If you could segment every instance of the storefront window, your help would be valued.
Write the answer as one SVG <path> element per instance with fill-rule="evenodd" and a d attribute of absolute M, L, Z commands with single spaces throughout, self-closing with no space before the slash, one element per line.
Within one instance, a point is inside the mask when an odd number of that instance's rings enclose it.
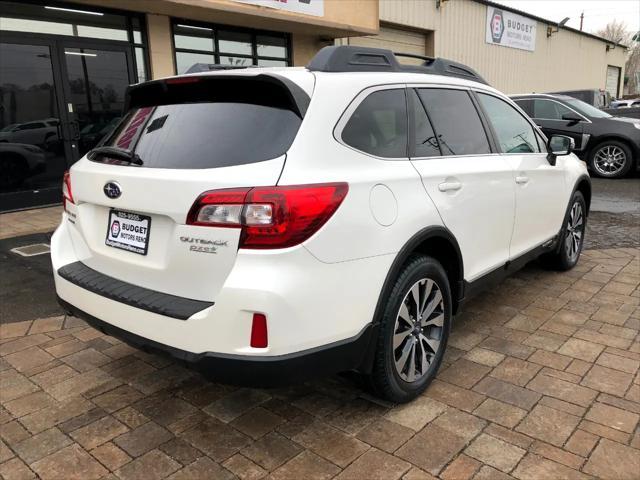
<path fill-rule="evenodd" d="M 259 57 L 274 57 L 283 58 L 287 56 L 286 39 L 282 38 L 259 35 L 257 37 L 257 52 Z"/>
<path fill-rule="evenodd" d="M 54 4 L 48 5 L 0 1 L 0 31 L 33 33 L 115 41 L 133 44 L 138 82 L 148 79 L 145 57 L 145 48 L 140 17 L 123 15 L 115 13 L 106 13 L 95 7 L 79 5 Z"/>
<path fill-rule="evenodd" d="M 225 53 L 249 55 L 252 55 L 252 46 L 251 35 L 246 33 L 242 33 L 219 31 L 219 48 L 220 52 Z"/>
<path fill-rule="evenodd" d="M 193 65 L 199 63 L 203 63 L 208 64 L 215 63 L 214 55 L 210 54 L 195 53 L 183 52 L 176 52 L 177 72 L 182 73 L 189 69 Z"/>
<path fill-rule="evenodd" d="M 214 45 L 213 38 L 206 38 L 193 36 L 183 35 L 174 35 L 175 44 L 176 48 L 193 50 L 206 51 L 214 51 Z"/>
<path fill-rule="evenodd" d="M 186 72 L 196 64 L 218 64 L 230 66 L 242 67 L 255 65 L 260 66 L 290 66 L 290 58 L 289 38 L 287 34 L 234 29 L 226 27 L 195 25 L 181 21 L 176 21 L 173 26 L 176 65 L 177 73 L 181 74 Z"/>

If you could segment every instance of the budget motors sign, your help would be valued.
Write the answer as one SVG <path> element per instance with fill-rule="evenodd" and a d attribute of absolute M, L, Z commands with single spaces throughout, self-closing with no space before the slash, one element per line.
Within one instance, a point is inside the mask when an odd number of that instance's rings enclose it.
<path fill-rule="evenodd" d="M 239 2 L 252 4 L 275 9 L 287 10 L 292 12 L 316 16 L 324 16 L 324 0 L 234 0 Z"/>
<path fill-rule="evenodd" d="M 495 7 L 487 6 L 486 33 L 486 43 L 531 51 L 535 51 L 536 29 L 537 21 L 529 18 L 525 17 Z"/>

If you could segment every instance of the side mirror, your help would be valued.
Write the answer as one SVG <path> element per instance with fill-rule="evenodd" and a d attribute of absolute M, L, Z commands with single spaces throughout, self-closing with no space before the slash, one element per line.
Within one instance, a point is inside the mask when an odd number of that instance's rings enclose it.
<path fill-rule="evenodd" d="M 584 120 L 582 117 L 572 112 L 570 112 L 562 115 L 562 119 L 574 124 L 578 123 Z"/>
<path fill-rule="evenodd" d="M 547 158 L 550 164 L 555 166 L 556 162 L 556 158 L 559 156 L 569 155 L 573 151 L 575 147 L 575 142 L 573 138 L 567 136 L 561 135 L 553 135 L 549 138 L 547 146 L 549 154 L 548 152 Z"/>

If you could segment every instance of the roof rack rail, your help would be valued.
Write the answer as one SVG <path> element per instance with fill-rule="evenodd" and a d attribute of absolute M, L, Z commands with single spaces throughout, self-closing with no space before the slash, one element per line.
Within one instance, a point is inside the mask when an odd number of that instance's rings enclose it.
<path fill-rule="evenodd" d="M 390 50 L 377 48 L 350 46 L 328 46 L 323 48 L 315 55 L 307 66 L 309 71 L 336 72 L 397 72 L 442 75 L 466 79 L 481 83 L 488 84 L 481 76 L 468 66 L 457 62 L 441 58 L 437 58 L 407 53 L 395 53 Z M 404 65 L 399 63 L 397 57 L 406 57 L 424 60 L 423 65 Z"/>

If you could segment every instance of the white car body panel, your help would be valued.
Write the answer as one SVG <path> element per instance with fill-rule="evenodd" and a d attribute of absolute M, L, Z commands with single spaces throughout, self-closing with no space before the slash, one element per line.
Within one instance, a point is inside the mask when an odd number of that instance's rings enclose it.
<path fill-rule="evenodd" d="M 509 256 L 511 260 L 536 247 L 552 239 L 559 233 L 566 210 L 558 207 L 566 205 L 568 201 L 563 170 L 560 165 L 553 166 L 549 164 L 546 153 L 530 153 L 528 154 L 513 154 L 503 155 L 513 171 L 515 176 L 515 215 Z M 558 162 L 563 161 L 559 157 Z"/>
<path fill-rule="evenodd" d="M 422 177 L 422 181 L 431 200 L 436 206 L 445 224 L 457 240 L 463 254 L 465 279 L 471 281 L 503 264 L 509 255 L 509 248 L 512 232 L 515 206 L 513 173 L 508 163 L 501 155 L 491 154 L 487 155 L 450 157 L 437 157 L 421 160 L 412 160 Z M 441 191 L 441 186 L 449 183 L 460 183 L 459 190 Z"/>

